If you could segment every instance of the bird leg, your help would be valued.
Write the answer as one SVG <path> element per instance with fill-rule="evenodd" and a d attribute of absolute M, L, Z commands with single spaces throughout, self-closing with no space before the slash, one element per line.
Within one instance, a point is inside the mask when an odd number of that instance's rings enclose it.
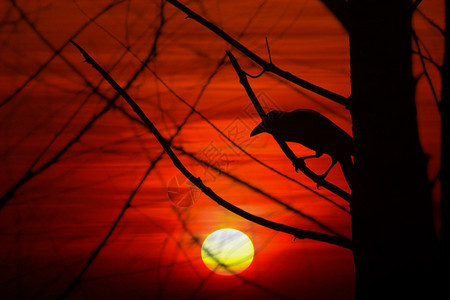
<path fill-rule="evenodd" d="M 323 153 L 317 152 L 316 153 L 316 154 L 308 156 L 300 157 L 298 157 L 296 162 L 293 163 L 294 168 L 295 166 L 295 171 L 298 172 L 298 168 L 299 170 L 300 166 L 305 165 L 305 160 L 311 158 L 317 158 L 323 155 Z"/>
<path fill-rule="evenodd" d="M 293 164 L 295 168 L 295 171 L 298 172 L 298 169 L 301 167 L 299 166 L 305 165 L 305 160 L 311 158 L 317 158 L 322 156 L 323 154 L 324 153 L 316 152 L 316 154 L 308 156 L 300 157 L 298 157 L 296 162 L 294 163 Z M 325 180 L 326 177 L 331 170 L 338 161 L 338 160 L 333 157 L 330 158 L 332 158 L 332 162 L 330 166 L 322 175 L 317 175 L 318 179 L 323 180 Z M 321 187 L 320 186 L 320 184 L 318 180 L 317 182 L 317 188 Z"/>

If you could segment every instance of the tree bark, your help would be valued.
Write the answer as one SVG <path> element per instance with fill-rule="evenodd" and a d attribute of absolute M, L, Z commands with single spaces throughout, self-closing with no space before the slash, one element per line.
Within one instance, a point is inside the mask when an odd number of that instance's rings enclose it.
<path fill-rule="evenodd" d="M 431 187 L 427 177 L 427 161 L 420 144 L 418 132 L 411 61 L 411 0 L 349 0 L 349 24 L 352 101 L 351 113 L 353 122 L 353 132 L 357 148 L 355 163 L 358 181 L 358 185 L 353 191 L 352 224 L 356 280 L 356 299 L 435 299 L 433 294 L 436 290 L 436 272 L 438 250 L 432 215 L 431 196 Z"/>
<path fill-rule="evenodd" d="M 450 186 L 449 182 L 450 180 L 450 0 L 445 0 L 445 20 L 444 41 L 445 39 L 443 64 L 441 68 L 441 100 L 439 109 L 441 114 L 441 168 L 440 172 L 441 192 L 441 225 L 440 244 L 443 270 L 442 279 L 446 287 L 444 291 L 446 295 L 446 299 L 450 299 L 450 289 L 448 286 L 450 283 L 450 228 L 449 220 Z"/>

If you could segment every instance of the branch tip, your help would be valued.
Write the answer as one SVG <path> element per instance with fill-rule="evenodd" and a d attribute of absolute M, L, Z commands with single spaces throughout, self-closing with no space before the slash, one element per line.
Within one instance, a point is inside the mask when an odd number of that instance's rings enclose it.
<path fill-rule="evenodd" d="M 268 40 L 267 35 L 265 38 L 266 42 L 266 46 L 268 51 L 269 61 L 270 64 L 272 64 L 271 52 L 270 51 Z"/>

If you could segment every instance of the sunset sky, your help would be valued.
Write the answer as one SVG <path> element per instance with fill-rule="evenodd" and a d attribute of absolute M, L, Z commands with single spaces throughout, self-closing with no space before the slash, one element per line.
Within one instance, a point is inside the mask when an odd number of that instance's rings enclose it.
<path fill-rule="evenodd" d="M 260 121 L 225 54 L 230 49 L 248 74 L 257 75 L 262 69 L 218 37 L 167 2 L 156 0 L 111 1 L 63 0 L 19 1 L 0 1 L 0 195 L 14 191 L 0 212 L 0 299 L 52 299 L 61 296 L 80 274 L 85 272 L 67 294 L 68 299 L 247 299 L 251 296 L 263 299 L 351 299 L 354 291 L 353 257 L 350 250 L 309 239 L 293 241 L 293 237 L 249 222 L 218 205 L 189 184 L 164 153 L 161 159 L 162 147 L 129 107 L 89 64 L 69 41 L 75 40 L 121 85 L 140 106 L 166 139 L 172 139 L 173 149 L 187 168 L 227 201 L 260 217 L 303 229 L 351 238 L 349 207 L 345 201 L 296 172 L 270 135 L 263 134 L 250 138 L 250 132 Z M 319 0 L 204 1 L 182 2 L 221 28 L 264 59 L 269 60 L 266 42 L 267 38 L 273 63 L 301 78 L 346 97 L 350 95 L 350 75 L 348 33 Z M 313 109 L 328 117 L 351 135 L 350 113 L 338 104 L 293 85 L 271 74 L 249 81 L 267 113 L 274 109 L 288 111 L 300 108 Z M 210 233 L 222 228 L 235 228 L 248 235 L 256 250 L 251 266 L 238 276 L 221 276 L 210 271 L 201 260 L 201 243 Z M 439 165 L 439 115 L 429 86 L 422 75 L 417 90 L 419 128 L 424 151 L 430 155 L 429 178 L 435 178 Z M 424 16 L 443 28 L 444 14 L 442 0 L 423 0 L 413 19 L 414 27 L 428 54 L 440 64 L 444 44 L 441 35 Z M 336 165 L 326 178 L 331 182 L 349 192 L 340 168 Z M 325 157 L 307 161 L 310 168 L 320 174 L 328 168 L 331 158 Z M 430 62 L 427 66 L 439 94 L 439 76 Z M 311 150 L 292 144 L 292 148 L 298 156 L 313 154 Z M 112 232 L 108 234 L 128 200 L 130 204 Z M 422 73 L 419 60 L 414 56 L 414 75 Z M 106 238 L 106 242 L 96 256 L 92 256 Z M 201 114 L 193 113 L 187 103 Z"/>

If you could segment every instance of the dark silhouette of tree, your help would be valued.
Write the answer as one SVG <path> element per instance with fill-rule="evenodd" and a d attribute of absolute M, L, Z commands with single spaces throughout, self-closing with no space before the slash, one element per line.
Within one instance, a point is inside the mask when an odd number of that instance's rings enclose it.
<path fill-rule="evenodd" d="M 350 23 L 350 50 L 352 85 L 352 104 L 351 109 L 354 136 L 357 147 L 355 163 L 359 186 L 353 190 L 352 215 L 353 240 L 356 275 L 356 297 L 362 299 L 383 297 L 387 295 L 392 298 L 404 297 L 415 298 L 437 297 L 443 291 L 437 283 L 439 278 L 437 266 L 443 262 L 438 259 L 438 246 L 432 217 L 431 190 L 426 171 L 427 160 L 422 150 L 419 139 L 414 92 L 415 87 L 412 72 L 411 25 L 412 3 L 408 1 L 398 1 L 394 3 L 386 1 L 349 1 Z"/>
<path fill-rule="evenodd" d="M 21 175 L 2 187 L 0 199 L 0 215 L 16 204 L 25 188 L 68 159 L 84 154 L 76 149 L 107 115 L 115 111 L 136 126 L 150 129 L 164 149 L 148 159 L 146 165 L 106 229 L 100 234 L 90 252 L 73 260 L 74 268 L 61 259 L 66 270 L 36 291 L 32 291 L 34 297 L 47 297 L 55 282 L 63 281 L 51 294 L 53 298 L 81 297 L 81 283 L 105 247 L 114 240 L 114 234 L 126 225 L 126 215 L 137 212 L 151 224 L 167 232 L 167 238 L 161 246 L 161 254 L 169 241 L 173 241 L 185 260 L 181 264 L 194 264 L 183 248 L 186 243 L 150 217 L 135 204 L 135 199 L 166 153 L 182 173 L 205 194 L 226 209 L 256 224 L 291 235 L 296 239 L 309 239 L 353 250 L 355 265 L 357 299 L 448 298 L 449 245 L 448 206 L 450 195 L 448 180 L 450 99 L 449 48 L 450 1 L 446 0 L 446 28 L 442 28 L 420 11 L 420 1 L 391 1 L 321 0 L 349 34 L 352 96 L 346 97 L 305 80 L 276 65 L 272 60 L 270 38 L 266 38 L 267 61 L 238 41 L 253 20 L 251 18 L 236 39 L 209 20 L 205 9 L 197 13 L 175 0 L 152 1 L 157 12 L 148 29 L 153 30 L 151 43 L 145 45 L 144 55 L 137 54 L 135 45 L 146 36 L 145 31 L 135 41 L 130 33 L 131 1 L 114 1 L 89 16 L 75 3 L 88 20 L 57 46 L 46 34 L 33 14 L 19 1 L 12 0 L 0 26 L 15 26 L 23 23 L 50 52 L 48 59 L 41 61 L 9 95 L 0 101 L 0 109 L 9 109 L 32 83 L 38 82 L 56 59 L 61 60 L 89 91 L 78 107 L 35 156 Z M 214 78 L 230 61 L 233 67 L 250 101 L 261 118 L 261 124 L 268 124 L 270 119 L 247 79 L 269 75 L 298 90 L 305 89 L 349 110 L 352 117 L 354 148 L 350 153 L 354 158 L 354 167 L 346 152 L 345 160 L 335 152 L 323 151 L 333 158 L 331 166 L 323 175 L 319 175 L 298 158 L 286 143 L 290 139 L 275 131 L 270 132 L 288 159 L 285 164 L 292 164 L 315 183 L 337 197 L 330 197 L 279 171 L 253 155 L 222 131 L 198 109 L 197 105 Z M 251 183 L 247 178 L 235 175 L 180 144 L 181 132 L 193 117 L 198 117 L 237 150 L 275 176 L 280 176 L 331 204 L 341 212 L 350 214 L 352 221 L 352 239 L 293 205 L 286 203 L 274 193 Z M 157 60 L 164 51 L 164 36 L 171 38 L 171 32 L 166 31 L 171 19 L 180 17 L 179 13 L 168 15 L 166 2 L 170 3 L 229 43 L 229 51 L 221 56 L 216 66 L 202 84 L 193 104 L 181 97 L 157 72 Z M 184 165 L 177 155 L 183 155 L 274 203 L 283 209 L 313 224 L 317 230 L 309 230 L 276 222 L 243 209 L 222 197 L 208 185 L 207 181 Z M 438 176 L 430 181 L 426 176 L 427 158 L 420 146 L 414 92 L 418 80 L 427 80 L 441 115 L 441 168 Z M 94 60 L 100 57 L 87 45 L 81 43 L 80 35 L 95 25 L 124 50 L 105 69 Z M 139 82 L 146 72 L 153 76 L 156 88 L 154 109 L 169 121 L 165 124 L 168 138 L 156 127 L 145 114 L 146 109 L 139 107 L 141 100 L 130 96 L 133 89 L 139 90 Z M 443 64 L 437 63 L 411 25 L 412 13 L 419 14 L 445 38 L 445 50 Z M 96 22 L 117 7 L 123 8 L 128 22 L 123 39 Z M 170 111 L 164 111 L 159 86 L 187 108 L 188 113 L 179 120 L 174 120 Z M 71 47 L 71 39 L 87 60 L 115 90 L 104 90 L 105 81 L 96 73 L 93 77 L 88 66 L 71 62 L 64 50 Z M 334 159 L 347 166 L 353 174 L 343 171 L 351 192 L 327 180 L 327 173 L 335 163 Z M 441 189 L 441 223 L 440 238 L 436 236 L 432 211 L 431 188 L 439 182 Z M 67 131 L 93 98 L 100 99 L 101 107 L 70 136 Z M 189 227 L 189 213 L 174 206 L 173 210 L 191 245 L 202 246 L 199 238 Z M 265 295 L 276 298 L 289 298 L 244 276 L 234 274 L 245 285 L 251 285 Z M 241 58 L 236 59 L 232 53 L 239 51 L 262 69 L 261 75 L 251 76 L 241 67 Z M 139 67 L 125 75 L 116 71 L 127 55 L 139 62 Z M 190 299 L 198 297 L 212 276 L 212 272 L 206 277 L 198 276 L 200 283 L 193 289 Z M 412 55 L 416 55 L 422 65 L 422 73 L 417 79 L 412 76 Z M 429 67 L 438 69 L 442 80 L 440 93 L 429 73 Z M 27 276 L 27 271 L 21 271 L 17 277 L 0 282 L 3 286 Z M 169 280 L 161 279 L 158 297 L 162 299 Z M 141 270 L 170 269 L 179 261 Z M 136 133 L 134 139 L 145 145 L 144 133 Z M 118 101 L 120 96 L 126 99 L 134 113 Z M 119 145 L 128 143 L 132 137 L 115 141 Z M 109 144 L 97 150 L 107 154 Z M 17 295 L 27 295 L 22 289 Z M 207 57 L 207 52 L 196 55 Z M 26 137 L 33 136 L 33 130 Z"/>
<path fill-rule="evenodd" d="M 233 39 L 227 34 L 177 1 L 168 1 L 230 43 L 263 68 L 263 72 L 272 72 L 290 81 L 348 107 L 352 115 L 355 144 L 355 182 L 349 182 L 352 192 L 351 207 L 353 240 L 352 247 L 355 261 L 356 277 L 356 299 L 403 298 L 445 297 L 446 283 L 442 284 L 441 266 L 446 261 L 440 252 L 432 218 L 431 190 L 426 171 L 426 158 L 422 150 L 419 139 L 414 92 L 415 85 L 412 73 L 412 55 L 411 40 L 412 34 L 411 15 L 418 3 L 407 1 L 390 2 L 360 1 L 349 1 L 347 9 L 350 46 L 352 81 L 352 96 L 347 99 L 304 81 L 278 68 L 271 62 L 266 62 Z M 258 219 L 224 201 L 190 173 L 179 161 L 163 138 L 158 139 L 182 173 L 205 193 L 222 206 L 256 223 L 277 230 L 292 232 L 269 222 Z M 260 105 L 236 59 L 229 52 L 229 57 L 239 76 L 241 82 L 264 123 L 269 124 L 267 116 Z M 295 164 L 296 158 L 283 139 L 287 135 L 274 129 L 271 133 L 290 160 Z M 157 137 L 159 133 L 132 100 L 127 95 L 121 93 Z M 90 57 L 80 49 L 91 64 L 107 77 Z M 296 237 L 304 238 L 309 236 L 295 233 Z M 115 88 L 120 89 L 114 81 L 109 81 Z M 314 174 L 309 177 L 321 177 Z M 308 169 L 301 171 L 308 173 Z"/>

